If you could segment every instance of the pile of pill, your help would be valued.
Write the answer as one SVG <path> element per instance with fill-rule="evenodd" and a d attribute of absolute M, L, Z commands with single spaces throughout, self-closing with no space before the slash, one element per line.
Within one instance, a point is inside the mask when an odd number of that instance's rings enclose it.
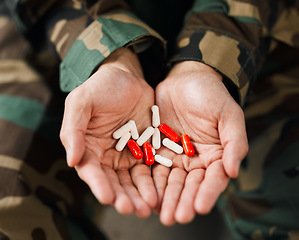
<path fill-rule="evenodd" d="M 188 135 L 184 133 L 181 137 L 171 129 L 166 123 L 160 124 L 160 120 L 159 109 L 157 105 L 153 105 L 151 108 L 152 112 L 152 125 L 145 129 L 145 130 L 139 137 L 139 134 L 135 122 L 132 120 L 129 121 L 124 125 L 115 131 L 112 135 L 114 139 L 119 139 L 115 147 L 116 151 L 122 151 L 125 147 L 127 145 L 133 155 L 136 159 L 140 159 L 144 158 L 144 162 L 148 165 L 152 165 L 155 161 L 165 166 L 170 167 L 172 166 L 172 160 L 154 153 L 161 147 L 161 137 L 160 132 L 167 136 L 162 141 L 162 145 L 169 149 L 178 154 L 182 154 L 183 152 L 190 157 L 194 155 L 195 151 Z M 182 146 L 177 143 L 181 140 Z M 147 141 L 152 138 L 151 143 Z"/>

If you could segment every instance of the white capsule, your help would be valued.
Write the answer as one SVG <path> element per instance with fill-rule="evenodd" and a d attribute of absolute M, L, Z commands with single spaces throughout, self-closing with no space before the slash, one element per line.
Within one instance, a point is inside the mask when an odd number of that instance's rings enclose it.
<path fill-rule="evenodd" d="M 113 133 L 113 135 L 112 135 L 114 139 L 118 139 L 130 131 L 131 131 L 132 127 L 132 122 L 129 121 Z"/>
<path fill-rule="evenodd" d="M 183 153 L 183 149 L 182 146 L 181 146 L 178 144 L 172 141 L 168 138 L 164 138 L 162 142 L 162 143 L 164 146 L 178 154 L 182 154 Z"/>
<path fill-rule="evenodd" d="M 131 134 L 132 133 L 128 132 L 126 133 L 120 138 L 115 147 L 116 150 L 118 151 L 122 151 L 126 145 L 129 140 L 131 136 Z"/>
<path fill-rule="evenodd" d="M 139 146 L 141 146 L 152 136 L 154 132 L 154 128 L 150 126 L 150 127 L 147 128 L 140 136 L 137 141 L 136 141 Z"/>
<path fill-rule="evenodd" d="M 172 165 L 172 160 L 169 159 L 160 155 L 156 154 L 154 157 L 156 162 L 157 162 L 167 167 L 171 167 Z"/>
<path fill-rule="evenodd" d="M 136 140 L 140 137 L 139 136 L 137 128 L 134 120 L 130 120 L 129 122 L 131 122 L 132 126 L 132 128 L 130 129 L 132 136 L 133 139 Z"/>
<path fill-rule="evenodd" d="M 155 157 L 156 151 L 152 146 L 152 152 Z"/>
<path fill-rule="evenodd" d="M 152 111 L 152 126 L 156 128 L 160 125 L 160 122 L 159 109 L 157 105 L 153 105 L 151 109 Z"/>
<path fill-rule="evenodd" d="M 161 139 L 160 132 L 158 128 L 154 128 L 154 131 L 152 139 L 152 144 L 153 148 L 158 149 L 161 147 Z"/>

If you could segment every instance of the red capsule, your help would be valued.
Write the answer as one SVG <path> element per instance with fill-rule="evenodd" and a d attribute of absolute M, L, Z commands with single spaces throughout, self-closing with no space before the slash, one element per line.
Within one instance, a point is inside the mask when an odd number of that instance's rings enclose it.
<path fill-rule="evenodd" d="M 144 158 L 145 164 L 150 166 L 151 164 L 152 166 L 154 162 L 155 162 L 153 153 L 151 144 L 149 142 L 145 142 L 143 145 Z"/>
<path fill-rule="evenodd" d="M 167 137 L 174 142 L 178 142 L 180 139 L 179 135 L 174 132 L 167 124 L 162 124 L 159 126 L 159 130 Z"/>
<path fill-rule="evenodd" d="M 195 153 L 194 147 L 193 146 L 188 135 L 187 134 L 183 134 L 181 137 L 181 141 L 185 154 L 190 157 L 194 155 Z"/>
<path fill-rule="evenodd" d="M 143 153 L 139 146 L 138 145 L 135 141 L 131 139 L 131 141 L 130 139 L 127 143 L 127 147 L 128 146 L 131 152 L 136 159 L 140 159 L 143 158 Z"/>

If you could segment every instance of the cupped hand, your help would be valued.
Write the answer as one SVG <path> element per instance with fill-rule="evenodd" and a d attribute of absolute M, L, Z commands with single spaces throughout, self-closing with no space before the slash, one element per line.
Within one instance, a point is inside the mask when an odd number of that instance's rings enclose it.
<path fill-rule="evenodd" d="M 103 204 L 112 204 L 120 214 L 136 213 L 140 218 L 149 216 L 151 208 L 155 207 L 157 200 L 157 196 L 150 170 L 141 160 L 136 160 L 127 148 L 120 152 L 115 150 L 116 140 L 112 138 L 113 132 L 130 120 L 134 120 L 140 133 L 151 124 L 150 108 L 154 102 L 154 91 L 144 80 L 140 64 L 135 54 L 129 49 L 122 48 L 113 53 L 88 80 L 71 92 L 68 96 L 65 103 L 65 111 L 60 136 L 67 153 L 67 162 L 70 167 L 75 167 L 80 178 L 88 184 L 95 197 Z"/>
<path fill-rule="evenodd" d="M 160 212 L 160 220 L 165 225 L 171 225 L 176 222 L 187 223 L 193 219 L 196 213 L 201 214 L 206 214 L 212 209 L 220 194 L 225 190 L 230 178 L 237 177 L 240 163 L 248 151 L 247 139 L 243 112 L 227 91 L 222 81 L 221 75 L 208 66 L 198 62 L 186 61 L 176 65 L 165 80 L 158 85 L 156 92 L 156 102 L 160 109 L 161 121 L 167 124 L 180 135 L 188 133 L 196 152 L 191 158 L 184 154 L 178 155 L 165 148 L 158 150 L 160 154 L 173 160 L 173 165 L 171 169 L 158 165 L 153 166 L 153 178 L 156 185 L 160 204 L 156 210 Z"/>

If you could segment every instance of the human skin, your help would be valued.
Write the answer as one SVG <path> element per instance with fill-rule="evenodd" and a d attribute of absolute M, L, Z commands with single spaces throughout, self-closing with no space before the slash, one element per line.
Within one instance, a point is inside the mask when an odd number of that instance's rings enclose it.
<path fill-rule="evenodd" d="M 113 132 L 130 120 L 134 120 L 140 133 L 151 124 L 150 108 L 154 103 L 154 92 L 144 79 L 141 67 L 135 53 L 128 48 L 121 48 L 112 53 L 92 76 L 68 95 L 65 102 L 65 110 L 60 135 L 61 140 L 66 150 L 68 166 L 75 168 L 80 178 L 87 183 L 94 195 L 100 203 L 113 205 L 120 214 L 130 214 L 135 212 L 137 216 L 143 218 L 149 216 L 153 207 L 157 205 L 157 195 L 150 169 L 140 160 L 135 159 L 127 148 L 120 152 L 115 150 L 116 140 L 112 138 Z"/>
<path fill-rule="evenodd" d="M 103 204 L 112 204 L 120 214 L 129 214 L 134 212 L 140 217 L 149 217 L 152 208 L 159 212 L 161 222 L 165 225 L 171 225 L 176 222 L 187 223 L 193 219 L 196 213 L 205 214 L 211 210 L 220 194 L 226 187 L 230 177 L 237 177 L 240 163 L 248 151 L 248 147 L 243 112 L 236 102 L 230 96 L 221 80 L 221 75 L 211 68 L 201 63 L 190 61 L 183 62 L 176 65 L 165 80 L 159 84 L 156 90 L 156 103 L 160 108 L 161 120 L 169 125 L 179 134 L 189 134 L 197 153 L 191 159 L 185 155 L 177 155 L 162 147 L 157 153 L 173 159 L 173 168 L 167 168 L 159 164 L 154 164 L 152 174 L 149 167 L 144 164 L 142 160 L 136 160 L 126 147 L 123 152 L 117 152 L 114 148 L 116 140 L 112 138 L 112 133 L 121 126 L 131 119 L 135 120 L 140 133 L 151 124 L 151 113 L 149 109 L 154 103 L 154 91 L 144 80 L 141 67 L 137 57 L 131 50 L 122 48 L 113 53 L 88 80 L 69 94 L 66 100 L 64 117 L 60 136 L 67 153 L 67 162 L 70 167 L 75 167 L 80 178 L 87 183 L 95 196 Z"/>
<path fill-rule="evenodd" d="M 190 222 L 196 214 L 208 214 L 215 204 L 220 194 L 225 190 L 230 178 L 237 178 L 240 164 L 248 151 L 248 146 L 243 111 L 230 95 L 222 82 L 222 76 L 209 66 L 199 62 L 185 61 L 175 65 L 165 80 L 159 84 L 156 90 L 156 103 L 160 109 L 161 122 L 167 124 L 180 135 L 188 134 L 194 146 L 196 152 L 194 156 L 189 157 L 184 154 L 178 155 L 162 147 L 158 153 L 173 160 L 173 165 L 171 169 L 157 164 L 153 167 L 153 177 L 158 193 L 159 202 L 156 208 L 156 212 L 160 213 L 160 221 L 165 225 L 169 226 L 177 222 L 184 224 Z"/>

